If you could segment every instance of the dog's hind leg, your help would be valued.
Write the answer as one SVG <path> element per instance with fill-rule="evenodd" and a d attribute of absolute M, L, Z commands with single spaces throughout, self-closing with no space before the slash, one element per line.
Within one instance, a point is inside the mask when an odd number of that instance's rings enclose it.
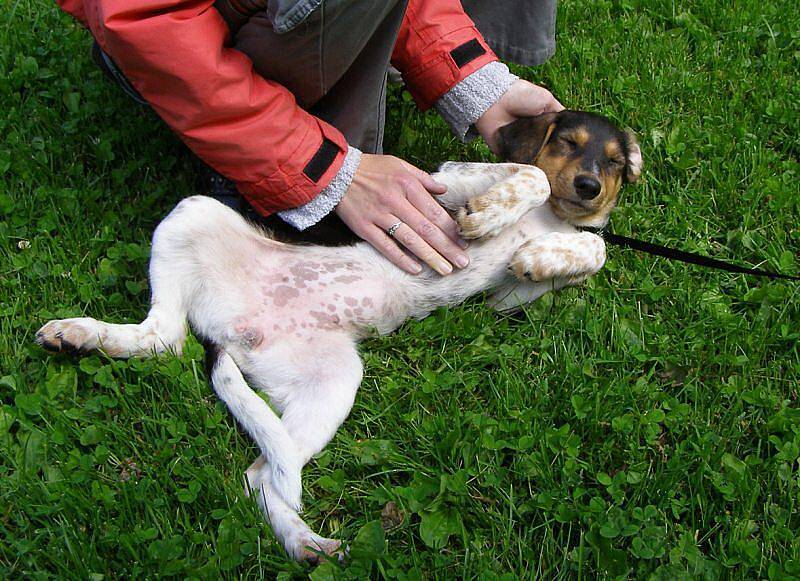
<path fill-rule="evenodd" d="M 190 297 L 196 295 L 199 282 L 208 275 L 200 270 L 197 255 L 203 251 L 198 243 L 210 232 L 237 219 L 243 224 L 243 220 L 230 210 L 211 199 L 196 196 L 183 200 L 157 227 L 153 236 L 150 263 L 151 307 L 146 319 L 141 324 L 111 324 L 91 318 L 79 318 L 51 321 L 41 328 L 36 335 L 37 342 L 49 351 L 82 353 L 101 350 L 114 357 L 132 357 L 153 355 L 169 350 L 180 352 L 186 336 L 186 323 Z"/>
<path fill-rule="evenodd" d="M 269 522 L 274 534 L 288 555 L 295 560 L 318 563 L 320 553 L 339 558 L 343 557 L 341 550 L 341 541 L 324 537 L 315 533 L 302 519 L 297 512 L 284 502 L 272 486 L 264 456 L 261 456 L 247 471 L 245 477 L 246 492 L 250 495 L 254 495 L 257 502 Z"/>
<path fill-rule="evenodd" d="M 296 448 L 300 465 L 304 465 L 330 441 L 349 413 L 362 378 L 363 368 L 353 340 L 342 332 L 325 332 L 295 341 L 287 341 L 269 355 L 247 367 L 248 376 L 263 378 L 279 384 L 279 389 L 265 385 L 266 390 L 277 400 L 283 412 L 281 420 Z M 277 535 L 290 555 L 299 560 L 315 559 L 314 550 L 320 549 L 329 554 L 338 549 L 340 542 L 317 536 L 294 514 L 287 512 L 291 508 L 280 502 L 272 486 L 264 486 L 259 499 Z M 250 485 L 262 483 L 269 485 L 271 480 L 269 461 L 262 456 L 247 472 Z"/>
<path fill-rule="evenodd" d="M 186 318 L 187 310 L 185 303 L 191 278 L 189 261 L 174 251 L 168 236 L 164 236 L 164 228 L 159 225 L 154 236 L 150 263 L 151 307 L 145 320 L 138 324 L 113 324 L 86 317 L 50 321 L 37 332 L 36 341 L 48 351 L 84 354 L 92 351 L 101 350 L 110 356 L 122 358 L 148 356 L 168 351 L 180 352 L 186 336 Z M 169 224 L 167 219 L 162 224 Z"/>
<path fill-rule="evenodd" d="M 342 335 L 318 339 L 319 348 L 310 347 L 311 356 L 323 357 L 297 378 L 298 385 L 287 400 L 282 416 L 283 423 L 298 448 L 302 464 L 306 464 L 313 456 L 321 451 L 333 437 L 350 412 L 363 375 L 363 367 L 353 341 L 348 337 Z"/>
<path fill-rule="evenodd" d="M 183 336 L 165 335 L 159 327 L 159 320 L 150 317 L 139 324 L 111 324 L 91 318 L 76 318 L 50 321 L 37 332 L 36 341 L 48 351 L 70 353 L 85 354 L 99 349 L 112 357 L 124 358 L 146 356 L 160 353 L 172 348 L 176 351 L 180 351 Z"/>
<path fill-rule="evenodd" d="M 241 368 L 253 384 L 266 392 L 281 412 L 281 421 L 297 447 L 302 466 L 315 454 L 320 452 L 331 439 L 351 410 L 363 373 L 363 367 L 353 339 L 343 331 L 315 331 L 311 334 L 305 334 L 297 338 L 285 338 L 262 353 L 250 353 Z"/>
<path fill-rule="evenodd" d="M 150 356 L 170 350 L 180 353 L 186 334 L 186 312 L 181 303 L 181 293 L 176 289 L 168 288 L 174 284 L 171 276 L 165 273 L 153 277 L 153 271 L 159 272 L 163 265 L 153 264 L 151 268 L 151 281 L 153 292 L 151 308 L 146 319 L 138 324 L 113 324 L 86 317 L 50 321 L 37 332 L 36 341 L 48 351 L 84 354 L 92 351 L 101 350 L 110 356 L 120 358 Z"/>
<path fill-rule="evenodd" d="M 270 407 L 246 382 L 241 371 L 231 355 L 212 345 L 206 346 L 210 369 L 210 380 L 215 391 L 239 423 L 257 444 L 268 461 L 270 483 L 283 500 L 294 510 L 300 510 L 302 493 L 301 470 L 304 463 L 300 461 L 297 447 L 282 422 Z M 209 356 L 209 348 L 216 351 Z"/>

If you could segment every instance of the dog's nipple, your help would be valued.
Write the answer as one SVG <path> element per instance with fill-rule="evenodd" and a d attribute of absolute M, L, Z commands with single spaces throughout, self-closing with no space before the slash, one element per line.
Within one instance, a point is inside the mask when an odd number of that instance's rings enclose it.
<path fill-rule="evenodd" d="M 263 341 L 263 334 L 260 329 L 251 327 L 246 327 L 241 333 L 241 338 L 243 343 L 249 348 L 254 348 L 260 345 Z"/>

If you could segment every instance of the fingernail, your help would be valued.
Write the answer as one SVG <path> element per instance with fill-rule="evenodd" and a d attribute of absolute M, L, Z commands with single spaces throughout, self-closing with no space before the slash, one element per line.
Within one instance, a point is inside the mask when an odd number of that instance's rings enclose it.
<path fill-rule="evenodd" d="M 454 270 L 451 264 L 447 262 L 437 264 L 435 268 L 439 274 L 444 275 L 449 275 Z"/>
<path fill-rule="evenodd" d="M 468 266 L 469 264 L 469 257 L 466 255 L 460 255 L 458 256 L 457 256 L 455 261 L 457 266 L 462 269 Z"/>
<path fill-rule="evenodd" d="M 467 241 L 461 238 L 457 238 L 457 243 L 460 248 L 464 249 L 468 248 L 469 244 Z"/>
<path fill-rule="evenodd" d="M 412 274 L 420 274 L 422 271 L 422 267 L 417 263 L 409 263 L 409 270 L 410 270 Z"/>

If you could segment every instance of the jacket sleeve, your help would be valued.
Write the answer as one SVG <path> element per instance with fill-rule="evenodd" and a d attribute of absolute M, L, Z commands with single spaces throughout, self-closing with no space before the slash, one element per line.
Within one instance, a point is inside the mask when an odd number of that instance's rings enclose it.
<path fill-rule="evenodd" d="M 319 194 L 339 171 L 348 148 L 346 141 L 338 130 L 300 108 L 291 93 L 283 86 L 260 77 L 244 54 L 226 46 L 228 28 L 210 0 L 88 0 L 83 3 L 80 18 L 87 24 L 98 42 L 157 113 L 195 153 L 218 171 L 235 181 L 238 188 L 258 211 L 265 215 L 307 203 Z M 68 11 L 75 0 L 59 0 Z"/>
<path fill-rule="evenodd" d="M 420 109 L 425 110 L 431 107 L 454 86 L 485 65 L 498 59 L 476 28 L 472 20 L 467 16 L 458 0 L 410 0 L 399 33 L 392 57 L 392 63 L 402 74 L 406 85 Z"/>

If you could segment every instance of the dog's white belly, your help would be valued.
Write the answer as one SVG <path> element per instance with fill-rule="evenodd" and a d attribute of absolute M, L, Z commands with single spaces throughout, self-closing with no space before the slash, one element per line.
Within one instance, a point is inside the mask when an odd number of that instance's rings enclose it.
<path fill-rule="evenodd" d="M 198 260 L 204 282 L 190 315 L 194 327 L 202 334 L 220 343 L 248 350 L 261 350 L 288 338 L 309 341 L 323 331 L 343 331 L 355 339 L 372 333 L 387 334 L 411 317 L 422 318 L 439 306 L 457 304 L 482 291 L 490 291 L 513 281 L 506 268 L 521 240 L 556 231 L 571 232 L 575 229 L 556 218 L 547 205 L 530 211 L 519 223 L 493 238 L 472 242 L 468 252 L 472 261 L 468 267 L 443 278 L 429 269 L 419 276 L 410 276 L 391 264 L 365 243 L 340 248 L 294 247 L 267 240 L 251 227 L 227 233 L 224 244 L 211 240 L 214 252 L 206 253 L 202 243 L 198 245 Z"/>

